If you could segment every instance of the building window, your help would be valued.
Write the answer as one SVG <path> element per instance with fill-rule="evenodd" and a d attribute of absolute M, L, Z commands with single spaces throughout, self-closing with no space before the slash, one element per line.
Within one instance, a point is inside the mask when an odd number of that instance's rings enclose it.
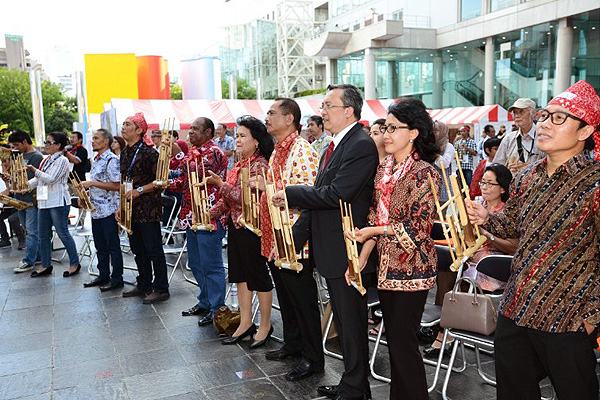
<path fill-rule="evenodd" d="M 482 0 L 460 0 L 461 14 L 461 21 L 468 20 L 482 15 Z"/>
<path fill-rule="evenodd" d="M 512 6 L 516 5 L 518 1 L 516 0 L 490 0 L 490 11 L 493 12 Z"/>

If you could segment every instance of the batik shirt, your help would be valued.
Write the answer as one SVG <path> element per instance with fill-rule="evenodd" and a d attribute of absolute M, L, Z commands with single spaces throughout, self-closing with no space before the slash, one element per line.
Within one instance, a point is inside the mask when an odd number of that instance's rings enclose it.
<path fill-rule="evenodd" d="M 120 162 L 118 157 L 110 150 L 106 150 L 102 154 L 94 156 L 94 161 L 91 168 L 90 177 L 92 181 L 104 182 L 107 183 L 120 181 Z M 92 186 L 89 190 L 91 202 L 95 209 L 91 214 L 93 219 L 99 219 L 107 217 L 115 213 L 119 206 L 119 191 L 109 191 Z"/>
<path fill-rule="evenodd" d="M 494 235 L 503 238 L 520 238 L 512 263 L 511 273 L 499 311 L 520 326 L 542 331 L 556 333 L 583 331 L 583 320 L 597 327 L 600 322 L 600 163 L 592 160 L 588 154 L 580 153 L 556 169 L 552 175 L 548 176 L 546 158 L 525 168 L 512 182 L 510 198 L 507 202 L 503 213 L 491 214 L 484 228 Z"/>
<path fill-rule="evenodd" d="M 275 144 L 275 148 L 269 161 L 268 181 L 274 174 L 276 185 L 276 191 L 284 189 L 281 183 L 283 179 L 284 185 L 313 185 L 318 171 L 318 165 L 319 161 L 318 156 L 308 141 L 302 138 L 296 133 L 292 133 L 283 140 Z M 267 203 L 266 194 L 261 195 L 261 208 L 260 212 L 262 236 L 261 239 L 261 254 L 268 258 L 272 253 L 274 246 L 274 241 L 270 216 Z M 292 224 L 298 219 L 300 211 L 297 209 L 290 209 L 290 217 Z"/>
<path fill-rule="evenodd" d="M 198 147 L 192 146 L 181 164 L 178 177 L 172 180 L 168 188 L 174 192 L 183 192 L 182 203 L 180 215 L 180 223 L 182 229 L 191 229 L 193 224 L 192 215 L 192 208 L 189 181 L 188 166 L 190 171 L 198 171 L 198 181 L 202 182 L 205 176 L 209 176 L 209 170 L 216 174 L 224 181 L 226 177 L 228 163 L 228 159 L 223 152 L 212 139 Z M 220 198 L 220 191 L 217 186 L 208 184 L 208 209 L 214 206 Z M 216 227 L 216 221 L 213 222 Z"/>

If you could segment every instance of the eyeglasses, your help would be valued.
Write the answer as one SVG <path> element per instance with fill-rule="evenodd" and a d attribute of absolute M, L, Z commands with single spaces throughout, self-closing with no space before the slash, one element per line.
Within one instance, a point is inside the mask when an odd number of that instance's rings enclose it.
<path fill-rule="evenodd" d="M 408 126 L 397 126 L 393 125 L 389 124 L 391 125 L 381 125 L 379 128 L 380 132 L 383 133 L 389 132 L 390 134 L 395 132 L 396 130 L 405 129 L 410 129 L 410 127 Z"/>
<path fill-rule="evenodd" d="M 481 188 L 488 186 L 490 187 L 497 186 L 501 186 L 497 183 L 495 183 L 483 181 L 479 181 L 478 183 Z"/>
<path fill-rule="evenodd" d="M 568 118 L 572 118 L 578 121 L 582 121 L 581 119 L 573 115 L 566 112 L 560 111 L 550 112 L 546 109 L 538 111 L 538 122 L 545 122 L 549 117 L 554 125 L 561 125 L 565 123 Z"/>
<path fill-rule="evenodd" d="M 324 103 L 320 105 L 319 110 L 320 111 L 333 109 L 331 108 L 346 108 L 350 106 L 342 105 L 333 105 L 329 103 Z"/>
<path fill-rule="evenodd" d="M 46 141 L 45 140 L 44 144 L 50 146 L 48 145 L 52 145 L 56 144 L 56 142 Z"/>

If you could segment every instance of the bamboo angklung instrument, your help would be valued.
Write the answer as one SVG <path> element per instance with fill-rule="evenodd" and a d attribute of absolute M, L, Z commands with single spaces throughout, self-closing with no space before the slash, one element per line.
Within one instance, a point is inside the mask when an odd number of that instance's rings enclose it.
<path fill-rule="evenodd" d="M 83 206 L 82 208 L 90 211 L 95 213 L 95 209 L 91 201 L 88 190 L 81 186 L 81 182 L 79 178 L 75 173 L 71 173 L 69 178 L 71 183 L 77 194 L 77 197 L 80 199 Z"/>
<path fill-rule="evenodd" d="M 120 200 L 120 220 L 119 224 L 120 228 L 127 232 L 128 236 L 132 234 L 131 224 L 132 220 L 132 208 L 133 200 L 131 197 L 127 199 L 126 192 L 133 190 L 133 181 L 126 178 L 122 176 L 119 190 Z"/>
<path fill-rule="evenodd" d="M 466 205 L 471 203 L 468 187 L 456 153 L 457 164 L 462 185 L 462 189 L 459 184 L 458 177 L 454 174 L 447 176 L 442 162 L 441 169 L 443 178 L 448 194 L 448 200 L 444 204 L 440 204 L 438 195 L 436 191 L 436 187 L 431 176 L 428 176 L 430 184 L 434 197 L 438 214 L 441 221 L 444 235 L 449 245 L 451 258 L 453 262 L 449 269 L 455 272 L 459 270 L 462 263 L 471 257 L 486 241 L 486 237 L 480 234 L 478 226 L 473 226 L 468 217 Z M 451 213 L 445 213 L 445 210 L 451 210 Z"/>
<path fill-rule="evenodd" d="M 274 246 L 277 254 L 277 258 L 274 264 L 279 268 L 288 269 L 299 272 L 304 268 L 298 260 L 293 239 L 292 226 L 289 215 L 289 209 L 287 203 L 287 197 L 285 197 L 285 187 L 282 180 L 284 195 L 285 206 L 283 208 L 274 206 L 272 200 L 276 192 L 275 178 L 273 172 L 271 171 L 272 182 L 268 182 L 263 170 L 263 177 L 265 184 L 265 190 L 267 203 L 270 216 L 274 240 Z"/>
<path fill-rule="evenodd" d="M 187 168 L 189 180 L 189 186 L 192 210 L 192 224 L 191 229 L 194 231 L 211 231 L 215 230 L 215 226 L 211 222 L 211 220 L 208 205 L 209 205 L 208 196 L 208 187 L 205 179 L 201 182 L 199 179 L 199 174 L 197 162 L 196 161 L 195 168 L 190 169 L 189 160 L 187 163 Z M 203 177 L 205 177 L 205 169 L 202 161 L 202 167 Z"/>
<path fill-rule="evenodd" d="M 13 160 L 11 170 L 11 186 L 10 191 L 14 193 L 25 193 L 31 190 L 28 185 L 27 171 L 22 154 L 18 154 Z"/>
<path fill-rule="evenodd" d="M 20 211 L 32 206 L 34 205 L 32 203 L 28 203 L 11 197 L 6 195 L 0 194 L 0 203 L 1 203 L 14 208 Z"/>
<path fill-rule="evenodd" d="M 260 237 L 262 236 L 262 232 L 260 229 L 260 205 L 259 201 L 260 197 L 260 193 L 257 186 L 254 191 L 249 185 L 249 181 L 251 169 L 250 162 L 248 162 L 247 168 L 241 167 L 240 174 L 241 193 L 242 213 L 239 223 L 241 225 L 255 234 Z"/>
<path fill-rule="evenodd" d="M 156 178 L 153 184 L 163 188 L 168 186 L 169 167 L 172 154 L 172 147 L 174 139 L 170 132 L 174 128 L 175 118 L 170 118 L 164 122 L 161 134 L 161 144 L 159 150 L 159 157 L 156 170 Z"/>
<path fill-rule="evenodd" d="M 363 286 L 362 281 L 360 264 L 357 244 L 354 232 L 354 227 L 351 204 L 346 203 L 339 199 L 342 225 L 342 232 L 345 241 L 348 261 L 348 275 L 352 286 L 358 290 L 361 295 L 365 295 L 366 290 Z M 347 231 L 352 233 L 352 239 L 347 238 L 344 232 L 348 232 Z"/>

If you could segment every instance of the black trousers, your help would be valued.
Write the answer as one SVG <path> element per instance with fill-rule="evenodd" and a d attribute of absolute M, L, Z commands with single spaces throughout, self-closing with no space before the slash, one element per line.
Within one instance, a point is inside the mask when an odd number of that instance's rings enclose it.
<path fill-rule="evenodd" d="M 599 387 L 596 372 L 596 359 L 593 349 L 595 342 L 595 334 L 592 338 L 583 332 L 550 333 L 517 326 L 512 319 L 499 315 L 495 335 L 495 359 L 498 400 L 519 400 L 540 399 L 539 381 L 549 376 L 559 400 L 597 400 Z"/>
<path fill-rule="evenodd" d="M 419 343 L 416 334 L 420 327 L 420 323 L 428 293 L 428 291 L 407 292 L 397 291 L 386 291 L 380 290 L 379 294 L 385 327 L 391 366 L 391 380 L 390 399 L 417 400 L 429 400 L 425 370 L 422 357 L 419 350 Z"/>
<path fill-rule="evenodd" d="M 130 246 L 134 256 L 138 271 L 137 284 L 139 288 L 146 289 L 152 288 L 155 292 L 168 292 L 168 286 L 166 260 L 162 245 L 162 237 L 160 227 L 160 222 L 147 222 L 143 223 L 132 223 L 131 228 L 133 233 L 129 236 Z M 154 271 L 154 280 L 152 279 Z"/>
<path fill-rule="evenodd" d="M 338 278 L 326 279 L 334 314 L 334 319 L 343 356 L 344 370 L 338 389 L 339 397 L 361 397 L 370 393 L 368 378 L 370 374 L 369 365 L 367 295 L 363 296 L 352 286 L 348 286 L 344 277 Z M 370 287 L 373 274 L 362 274 L 363 286 Z"/>
<path fill-rule="evenodd" d="M 299 353 L 317 369 L 322 369 L 324 365 L 324 358 L 318 301 L 317 285 L 313 275 L 313 269 L 306 260 L 302 260 L 303 269 L 300 273 L 275 267 L 273 262 L 268 263 L 272 273 L 283 323 L 284 348 L 290 352 Z"/>
<path fill-rule="evenodd" d="M 109 280 L 113 283 L 119 283 L 123 281 L 123 260 L 118 230 L 118 226 L 114 214 L 112 214 L 106 217 L 97 219 L 92 219 L 92 230 L 98 261 L 99 279 L 105 281 Z M 110 263 L 113 267 L 113 271 L 111 276 L 110 269 Z"/>

